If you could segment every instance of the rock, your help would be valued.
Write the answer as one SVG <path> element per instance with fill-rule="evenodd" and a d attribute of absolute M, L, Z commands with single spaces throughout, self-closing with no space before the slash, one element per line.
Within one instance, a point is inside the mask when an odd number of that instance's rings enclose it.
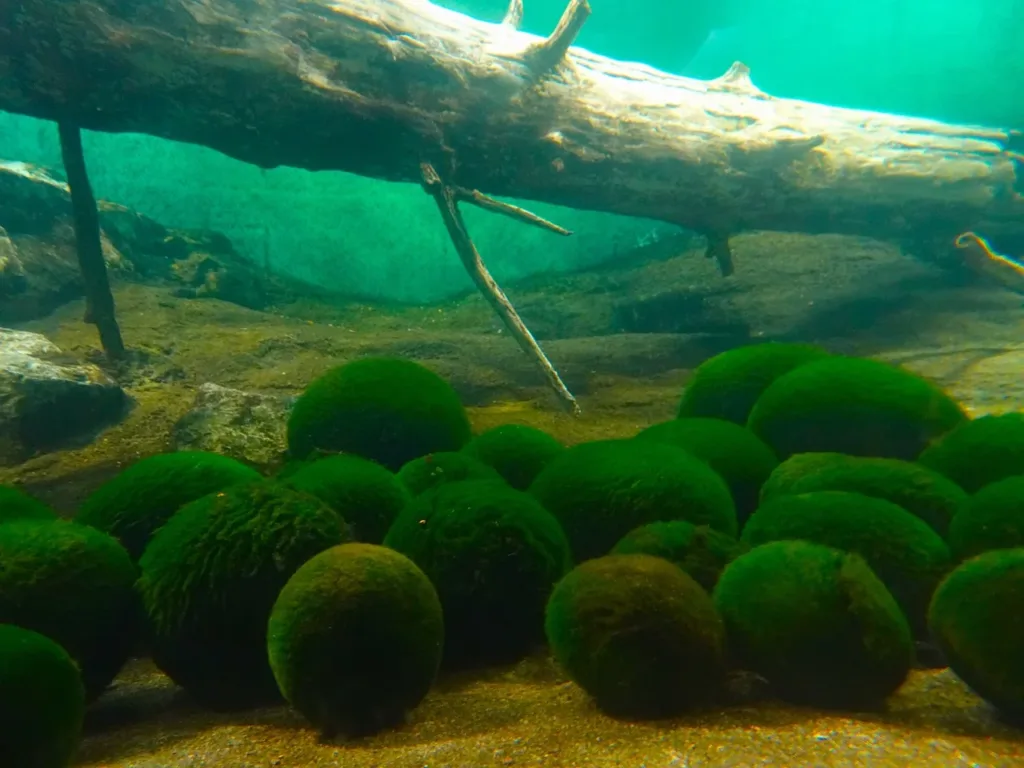
<path fill-rule="evenodd" d="M 24 291 L 27 287 L 27 280 L 24 268 L 18 256 L 17 250 L 4 228 L 0 226 L 0 298 L 6 298 Z"/>
<path fill-rule="evenodd" d="M 193 407 L 174 426 L 174 443 L 177 450 L 201 450 L 214 452 L 231 457 L 265 471 L 271 470 L 282 463 L 286 446 L 286 421 L 295 398 L 242 391 L 205 382 L 199 387 Z"/>
<path fill-rule="evenodd" d="M 0 328 L 0 466 L 19 463 L 39 453 L 86 444 L 104 428 L 117 422 L 126 412 L 131 401 L 119 385 L 96 366 L 70 358 L 43 335 Z"/>

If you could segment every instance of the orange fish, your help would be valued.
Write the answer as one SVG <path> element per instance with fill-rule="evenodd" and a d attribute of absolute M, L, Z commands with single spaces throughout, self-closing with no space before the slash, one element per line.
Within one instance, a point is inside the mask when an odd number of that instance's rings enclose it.
<path fill-rule="evenodd" d="M 974 271 L 997 281 L 1005 287 L 1018 293 L 1024 295 L 1024 263 L 1011 257 L 995 252 L 985 239 L 973 232 L 966 232 L 956 237 L 953 244 L 964 252 L 965 263 Z"/>

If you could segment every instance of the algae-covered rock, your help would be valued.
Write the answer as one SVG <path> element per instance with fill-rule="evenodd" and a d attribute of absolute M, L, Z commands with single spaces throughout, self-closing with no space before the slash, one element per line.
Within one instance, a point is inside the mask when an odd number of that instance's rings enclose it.
<path fill-rule="evenodd" d="M 562 443 L 544 431 L 530 426 L 515 424 L 506 424 L 485 431 L 475 437 L 463 448 L 463 452 L 492 467 L 515 489 L 526 490 L 542 469 L 565 449 Z"/>
<path fill-rule="evenodd" d="M 19 489 L 8 485 L 0 485 L 0 523 L 23 519 L 46 520 L 56 520 L 58 516 L 57 512 L 48 505 Z"/>
<path fill-rule="evenodd" d="M 709 592 L 713 589 L 724 567 L 746 549 L 733 537 L 714 530 L 705 525 L 696 526 L 683 520 L 673 520 L 647 524 L 627 533 L 611 550 L 611 554 L 645 554 L 663 558 L 679 567 Z"/>
<path fill-rule="evenodd" d="M 1015 412 L 999 415 L 984 416 L 963 423 L 931 444 L 920 455 L 919 462 L 951 479 L 969 493 L 975 493 L 988 484 L 1016 475 L 1024 475 L 1024 413 Z"/>
<path fill-rule="evenodd" d="M 408 462 L 397 472 L 397 478 L 412 496 L 416 496 L 441 484 L 466 480 L 489 480 L 502 481 L 502 477 L 494 468 L 463 452 L 448 451 L 431 453 Z"/>
<path fill-rule="evenodd" d="M 954 559 L 959 561 L 980 554 L 989 550 L 1024 547 L 1024 475 L 1017 475 L 988 484 L 964 502 L 950 524 L 947 540 Z"/>

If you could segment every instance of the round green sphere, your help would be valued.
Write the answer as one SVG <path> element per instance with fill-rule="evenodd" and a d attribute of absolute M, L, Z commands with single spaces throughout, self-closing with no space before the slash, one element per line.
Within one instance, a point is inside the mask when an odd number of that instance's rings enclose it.
<path fill-rule="evenodd" d="M 854 554 L 804 541 L 778 541 L 754 548 L 727 566 L 714 590 L 714 602 L 725 623 L 731 653 L 739 665 L 766 678 L 778 697 L 798 704 L 832 708 L 874 708 L 904 683 L 911 667 L 914 648 L 908 623 L 891 594 L 862 558 Z"/>
<path fill-rule="evenodd" d="M 48 505 L 19 489 L 8 485 L 0 485 L 0 523 L 16 520 L 31 519 L 35 520 L 52 521 L 58 519 L 58 513 Z"/>
<path fill-rule="evenodd" d="M 746 549 L 735 538 L 714 530 L 705 525 L 697 526 L 682 520 L 673 520 L 647 524 L 627 533 L 612 549 L 611 554 L 645 554 L 663 558 L 679 567 L 709 592 L 713 589 L 724 567 Z"/>
<path fill-rule="evenodd" d="M 370 544 L 350 543 L 327 549 L 304 563 L 286 583 L 273 607 L 268 626 L 268 659 L 284 698 L 328 738 L 338 735 L 361 736 L 398 724 L 429 692 L 440 665 L 444 639 L 444 622 L 440 601 L 429 579 L 412 561 L 394 550 Z"/>
<path fill-rule="evenodd" d="M 543 430 L 524 425 L 508 424 L 487 430 L 475 437 L 463 448 L 463 452 L 494 468 L 510 486 L 518 490 L 527 490 L 539 472 L 553 459 L 565 450 L 563 444 Z"/>
<path fill-rule="evenodd" d="M 158 667 L 203 705 L 218 709 L 242 708 L 277 700 L 278 690 L 266 657 L 267 620 L 280 590 L 296 570 L 311 557 L 348 539 L 348 528 L 338 514 L 318 498 L 269 481 L 242 484 L 198 499 L 181 508 L 154 536 L 140 561 L 141 576 L 137 585 L 150 627 L 153 657 Z"/>
<path fill-rule="evenodd" d="M 603 711 L 622 718 L 658 718 L 676 715 L 696 705 L 711 701 L 720 693 L 725 676 L 725 637 L 722 622 L 705 590 L 685 572 L 662 558 L 639 554 L 598 557 L 580 564 L 556 585 L 547 605 L 545 630 L 554 658 L 576 684 L 588 693 Z"/>
<path fill-rule="evenodd" d="M 987 485 L 966 500 L 951 522 L 947 539 L 953 558 L 958 561 L 995 549 L 1024 547 L 1024 474 L 1007 478 Z"/>
<path fill-rule="evenodd" d="M 433 452 L 460 450 L 471 438 L 469 421 L 458 395 L 448 382 L 424 366 L 411 360 L 371 357 L 357 360 L 329 370 L 310 384 L 296 402 L 290 414 L 287 430 L 289 452 L 293 458 L 303 459 L 316 449 L 356 454 L 396 471 L 409 461 Z"/>
<path fill-rule="evenodd" d="M 397 478 L 411 496 L 417 496 L 441 484 L 466 480 L 490 480 L 499 481 L 503 478 L 494 468 L 465 453 L 459 452 L 436 452 L 414 459 L 404 465 L 397 474 Z"/>
<path fill-rule="evenodd" d="M 927 447 L 918 458 L 920 463 L 944 475 L 970 493 L 975 493 L 987 485 L 1011 476 L 1024 475 L 1024 413 L 1016 412 L 1006 414 L 985 416 L 963 423 Z"/>

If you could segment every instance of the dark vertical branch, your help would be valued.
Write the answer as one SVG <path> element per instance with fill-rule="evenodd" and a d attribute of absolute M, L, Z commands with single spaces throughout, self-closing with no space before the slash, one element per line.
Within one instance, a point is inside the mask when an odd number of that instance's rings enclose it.
<path fill-rule="evenodd" d="M 63 161 L 71 196 L 77 255 L 85 290 L 86 304 L 85 322 L 96 325 L 104 351 L 111 360 L 124 356 L 125 349 L 115 314 L 115 307 L 102 250 L 98 209 L 87 173 L 79 127 L 60 121 L 58 125 Z"/>

